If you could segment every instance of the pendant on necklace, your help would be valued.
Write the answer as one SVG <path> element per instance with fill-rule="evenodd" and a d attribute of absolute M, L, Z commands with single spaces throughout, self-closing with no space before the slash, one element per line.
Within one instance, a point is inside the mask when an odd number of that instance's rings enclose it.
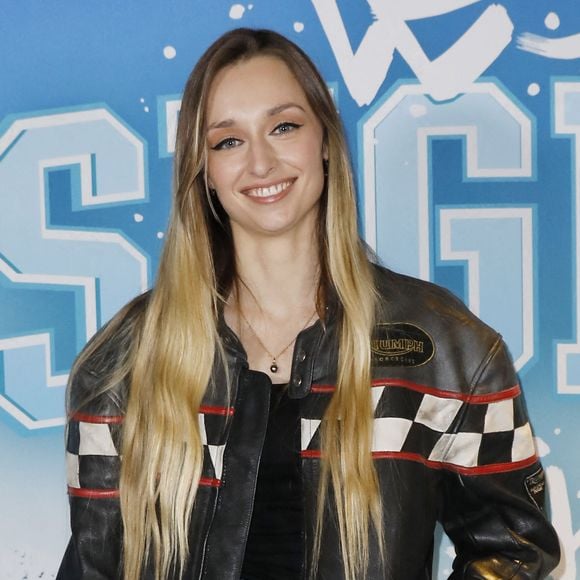
<path fill-rule="evenodd" d="M 277 366 L 276 361 L 274 358 L 270 367 L 270 371 L 273 373 L 277 373 L 278 369 L 278 364 Z"/>

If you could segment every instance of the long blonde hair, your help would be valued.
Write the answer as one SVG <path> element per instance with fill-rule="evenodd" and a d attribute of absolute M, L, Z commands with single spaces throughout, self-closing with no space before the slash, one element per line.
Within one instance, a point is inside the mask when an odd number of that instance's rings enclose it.
<path fill-rule="evenodd" d="M 210 199 L 205 172 L 205 115 L 208 91 L 217 73 L 225 67 L 259 55 L 275 56 L 285 63 L 300 83 L 311 106 L 323 126 L 328 156 L 328 175 L 320 206 L 318 231 L 321 273 L 318 294 L 318 310 L 332 293 L 338 299 L 340 318 L 339 358 L 336 388 L 322 422 L 322 466 L 312 571 L 314 576 L 321 546 L 325 505 L 332 496 L 336 513 L 345 576 L 350 580 L 364 577 L 369 561 L 369 547 L 372 530 L 382 546 L 382 516 L 378 480 L 371 454 L 373 415 L 370 392 L 370 337 L 374 322 L 376 296 L 372 273 L 357 231 L 356 201 L 347 149 L 337 111 L 324 81 L 303 51 L 283 36 L 268 30 L 237 29 L 223 35 L 205 52 L 190 75 L 183 96 L 177 134 L 174 168 L 174 204 L 156 284 L 143 315 L 134 323 L 133 344 L 126 365 L 130 387 L 124 427 L 120 491 L 124 536 L 124 579 L 131 580 L 140 577 L 146 564 L 153 561 L 157 580 L 172 573 L 182 574 L 188 557 L 188 528 L 203 463 L 203 450 L 197 414 L 210 380 L 214 361 L 220 354 L 220 341 L 217 330 L 218 313 L 236 278 L 233 242 L 227 216 L 215 197 Z"/>

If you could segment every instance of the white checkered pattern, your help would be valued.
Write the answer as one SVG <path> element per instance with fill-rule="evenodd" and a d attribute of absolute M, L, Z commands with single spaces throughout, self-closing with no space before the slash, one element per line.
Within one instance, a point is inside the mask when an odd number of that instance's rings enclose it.
<path fill-rule="evenodd" d="M 444 467 L 464 473 L 483 473 L 489 470 L 503 471 L 511 469 L 512 464 L 535 459 L 535 451 L 532 433 L 518 390 L 511 387 L 503 393 L 471 398 L 443 392 L 439 395 L 431 388 L 380 385 L 371 390 L 375 414 L 372 448 L 373 453 L 390 457 L 400 454 L 401 458 L 419 461 L 433 467 Z M 301 449 L 306 453 L 306 457 L 316 457 L 320 450 L 318 432 L 320 420 L 316 418 L 302 418 L 301 423 Z M 391 416 L 399 408 L 412 413 L 415 408 L 414 416 Z"/>

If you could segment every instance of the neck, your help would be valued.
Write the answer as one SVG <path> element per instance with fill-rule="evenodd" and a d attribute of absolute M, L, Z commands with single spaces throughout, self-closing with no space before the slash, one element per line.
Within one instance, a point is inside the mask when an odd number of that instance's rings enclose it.
<path fill-rule="evenodd" d="M 238 294 L 236 298 L 244 312 L 264 316 L 274 314 L 278 317 L 294 316 L 299 311 L 314 309 L 319 272 L 318 246 L 311 237 L 303 237 L 289 236 L 246 240 L 242 243 L 236 245 L 236 265 L 240 282 L 237 286 Z"/>
<path fill-rule="evenodd" d="M 298 333 L 315 320 L 317 314 L 315 310 L 319 273 L 318 246 L 313 235 L 283 235 L 258 237 L 234 234 L 238 280 L 233 289 L 225 311 L 226 322 L 237 331 L 246 351 L 250 368 L 264 372 L 277 382 L 289 381 L 294 341 Z"/>

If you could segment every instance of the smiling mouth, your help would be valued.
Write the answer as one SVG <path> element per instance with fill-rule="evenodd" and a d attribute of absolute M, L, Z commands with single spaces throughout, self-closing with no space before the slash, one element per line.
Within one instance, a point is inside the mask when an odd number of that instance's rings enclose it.
<path fill-rule="evenodd" d="M 267 198 L 272 197 L 278 195 L 290 187 L 294 183 L 295 179 L 288 180 L 266 187 L 260 187 L 248 189 L 241 192 L 248 197 L 261 198 Z"/>

